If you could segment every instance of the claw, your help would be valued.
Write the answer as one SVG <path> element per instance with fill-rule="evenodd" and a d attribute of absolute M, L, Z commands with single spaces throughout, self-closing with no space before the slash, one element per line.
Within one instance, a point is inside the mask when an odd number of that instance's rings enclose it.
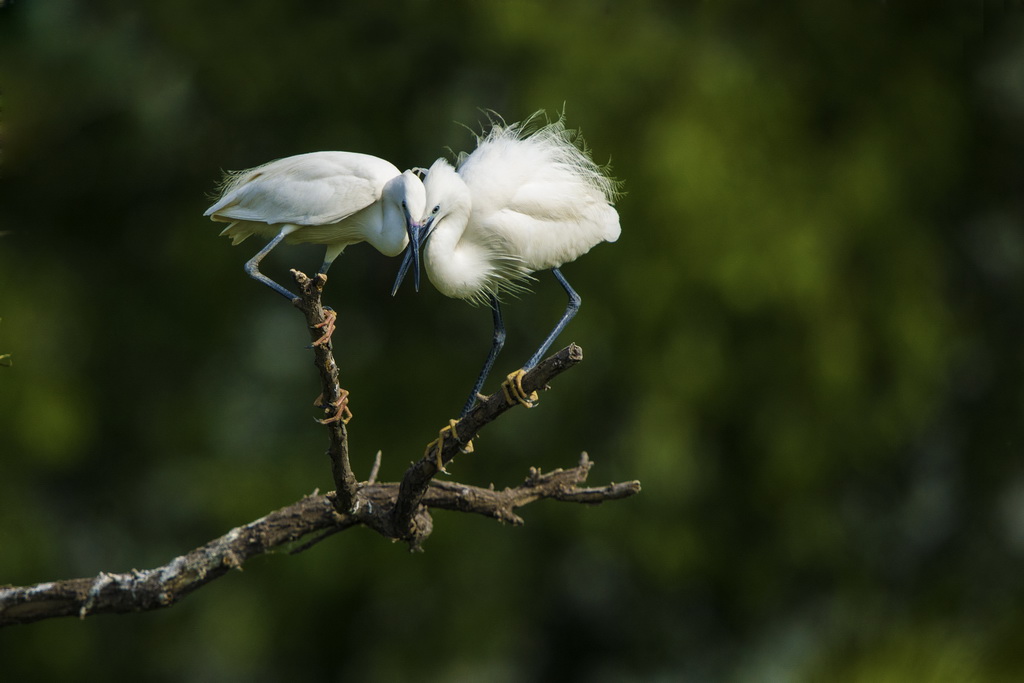
<path fill-rule="evenodd" d="M 426 447 L 424 453 L 424 457 L 428 456 L 432 449 L 435 451 L 436 462 L 438 471 L 443 473 L 448 474 L 447 470 L 444 468 L 441 456 L 444 440 L 450 434 L 459 444 L 460 452 L 465 453 L 472 453 L 474 450 L 472 439 L 467 442 L 463 443 L 458 435 L 456 429 L 457 419 L 450 419 L 448 425 L 440 430 L 438 438 L 429 443 Z"/>
<path fill-rule="evenodd" d="M 348 404 L 349 391 L 341 388 L 341 395 L 338 401 L 329 403 L 324 409 L 324 413 L 331 416 L 316 421 L 324 425 L 339 421 L 347 425 L 353 416 Z M 314 401 L 314 406 L 319 407 L 323 406 L 323 393 Z M 333 408 L 333 416 L 331 410 Z"/>
<path fill-rule="evenodd" d="M 329 342 L 335 330 L 335 324 L 337 317 L 336 312 L 329 308 L 325 308 L 325 319 L 320 323 L 313 325 L 313 329 L 324 329 L 322 336 L 312 343 L 312 346 L 324 345 Z"/>
<path fill-rule="evenodd" d="M 501 387 L 507 403 L 511 404 L 518 403 L 527 408 L 532 408 L 538 402 L 539 398 L 536 390 L 527 394 L 522 385 L 522 378 L 526 375 L 526 370 L 520 369 L 508 375 Z"/>

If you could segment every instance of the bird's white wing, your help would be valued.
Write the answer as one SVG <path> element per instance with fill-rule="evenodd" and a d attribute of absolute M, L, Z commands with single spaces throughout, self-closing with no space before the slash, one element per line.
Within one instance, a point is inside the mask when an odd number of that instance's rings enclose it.
<path fill-rule="evenodd" d="M 227 176 L 220 199 L 204 213 L 221 222 L 246 221 L 273 224 L 319 225 L 337 222 L 377 201 L 386 182 L 401 173 L 393 164 L 375 156 L 346 152 L 316 152 L 277 160 L 249 170 Z"/>
<path fill-rule="evenodd" d="M 482 232 L 495 233 L 529 269 L 538 270 L 559 266 L 577 258 L 602 241 L 615 241 L 620 235 L 619 216 L 610 203 L 614 196 L 614 184 L 581 148 L 575 146 L 572 137 L 559 120 L 523 138 L 523 126 L 495 126 L 472 153 L 462 158 L 458 171 L 472 195 L 472 225 L 477 225 Z"/>
<path fill-rule="evenodd" d="M 580 193 L 578 186 L 553 184 L 541 185 L 532 183 L 523 186 L 503 208 L 491 214 L 487 220 L 487 230 L 502 234 L 503 239 L 515 245 L 513 251 L 534 271 L 558 266 L 575 260 L 603 241 L 614 242 L 619 236 L 621 230 L 617 211 L 598 193 Z M 570 202 L 562 198 L 573 197 Z"/>

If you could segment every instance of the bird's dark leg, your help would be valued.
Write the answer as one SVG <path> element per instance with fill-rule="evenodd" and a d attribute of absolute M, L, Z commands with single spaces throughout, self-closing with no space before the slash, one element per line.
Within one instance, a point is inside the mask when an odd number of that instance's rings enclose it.
<path fill-rule="evenodd" d="M 330 268 L 338 254 L 331 254 L 329 249 L 327 255 L 326 253 L 325 258 L 320 267 L 318 273 L 326 276 Z"/>
<path fill-rule="evenodd" d="M 568 295 L 568 303 L 562 317 L 544 341 L 540 347 L 521 369 L 508 375 L 502 386 L 506 399 L 510 403 L 517 402 L 526 407 L 533 407 L 537 399 L 536 391 L 527 395 L 521 384 L 522 378 L 528 370 L 536 366 L 557 337 L 577 312 L 581 303 L 581 298 L 572 288 L 558 269 L 554 267 L 551 271 Z"/>
<path fill-rule="evenodd" d="M 460 415 L 460 419 L 470 412 L 474 405 L 486 379 L 492 368 L 497 356 L 503 347 L 506 335 L 498 300 L 491 294 L 490 301 L 494 326 L 494 330 L 491 347 L 488 356 L 465 405 Z"/>
<path fill-rule="evenodd" d="M 436 462 L 438 471 L 447 473 L 443 466 L 441 454 L 445 438 L 449 435 L 457 441 L 461 452 L 470 454 L 474 449 L 472 439 L 463 442 L 456 431 L 456 424 L 471 411 L 497 356 L 504 344 L 506 336 L 499 303 L 492 294 L 489 298 L 493 318 L 494 330 L 491 347 L 488 356 L 466 403 L 458 418 L 449 421 L 449 425 L 440 430 L 439 437 L 427 445 L 424 457 L 428 455 L 432 449 L 436 449 Z"/>
<path fill-rule="evenodd" d="M 444 440 L 449 433 L 458 442 L 460 449 L 463 453 L 470 453 L 474 450 L 472 439 L 466 442 L 462 441 L 456 431 L 456 424 L 471 411 L 497 356 L 504 344 L 506 336 L 499 303 L 492 294 L 489 298 L 493 318 L 494 330 L 491 347 L 488 356 L 465 405 L 458 418 L 449 421 L 449 425 L 440 430 L 438 438 L 426 446 L 425 457 L 431 450 L 436 448 L 437 467 L 438 471 L 445 472 L 441 455 Z"/>
<path fill-rule="evenodd" d="M 259 270 L 259 265 L 263 258 L 289 234 L 295 230 L 296 226 L 285 226 L 264 248 L 245 264 L 244 268 L 246 273 L 251 277 L 271 288 L 286 298 L 290 301 L 299 298 L 291 292 L 261 273 Z"/>
<path fill-rule="evenodd" d="M 575 316 L 581 305 L 581 297 L 572 288 L 561 273 L 557 267 L 550 270 L 568 295 L 568 303 L 562 317 L 540 347 L 522 368 L 527 371 L 537 365 L 557 337 L 563 330 L 570 320 Z"/>

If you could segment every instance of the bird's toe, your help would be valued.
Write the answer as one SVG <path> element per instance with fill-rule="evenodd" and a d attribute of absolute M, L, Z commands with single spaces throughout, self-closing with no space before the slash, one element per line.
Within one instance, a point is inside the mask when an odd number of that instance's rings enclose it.
<path fill-rule="evenodd" d="M 325 308 L 325 320 L 312 326 L 315 329 L 322 329 L 324 334 L 311 344 L 315 346 L 323 345 L 329 342 L 335 330 L 335 326 L 337 315 L 331 308 Z"/>
<path fill-rule="evenodd" d="M 539 398 L 536 391 L 527 393 L 522 385 L 522 379 L 526 373 L 524 369 L 521 369 L 509 374 L 501 386 L 506 400 L 509 404 L 513 404 L 517 403 L 527 408 L 532 408 L 537 403 Z"/>
<path fill-rule="evenodd" d="M 439 431 L 438 438 L 430 442 L 426 447 L 424 453 L 425 458 L 433 451 L 436 459 L 437 471 L 448 474 L 443 464 L 442 453 L 445 439 L 450 437 L 455 440 L 459 447 L 460 452 L 464 454 L 471 453 L 475 450 L 471 438 L 469 441 L 463 442 L 459 436 L 457 430 L 458 419 L 451 419 L 448 424 Z"/>
<path fill-rule="evenodd" d="M 340 421 L 344 424 L 348 424 L 353 416 L 348 404 L 349 391 L 341 388 L 341 395 L 337 401 L 333 401 L 326 405 L 323 402 L 323 394 L 321 394 L 313 404 L 318 407 L 323 407 L 324 413 L 327 417 L 317 420 L 322 424 L 328 424 Z"/>

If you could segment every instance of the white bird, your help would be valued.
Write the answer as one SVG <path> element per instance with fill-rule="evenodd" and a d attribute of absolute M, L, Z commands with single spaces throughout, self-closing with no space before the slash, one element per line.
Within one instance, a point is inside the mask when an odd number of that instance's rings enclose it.
<path fill-rule="evenodd" d="M 534 367 L 579 308 L 582 301 L 561 273 L 559 267 L 580 257 L 600 242 L 617 240 L 621 231 L 617 212 L 612 205 L 617 196 L 616 184 L 591 158 L 576 132 L 566 129 L 562 118 L 550 124 L 539 121 L 542 111 L 521 123 L 509 125 L 496 121 L 471 154 L 460 156 L 457 170 L 444 159 L 438 159 L 427 172 L 424 182 L 430 214 L 410 224 L 410 244 L 392 292 L 396 292 L 410 264 L 418 271 L 422 244 L 424 266 L 431 283 L 444 295 L 477 304 L 487 303 L 493 313 L 494 331 L 490 352 L 459 418 L 465 416 L 473 406 L 506 336 L 499 301 L 503 294 L 522 292 L 533 271 L 550 270 L 569 296 L 565 312 L 537 351 L 503 384 L 507 397 L 529 406 L 536 396 L 526 396 L 520 382 L 524 373 Z"/>
<path fill-rule="evenodd" d="M 326 253 L 319 272 L 324 274 L 348 245 L 365 241 L 387 256 L 398 256 L 408 244 L 409 224 L 425 212 L 425 191 L 421 180 L 411 171 L 402 172 L 390 162 L 367 154 L 325 151 L 297 155 L 273 161 L 251 169 L 226 174 L 219 189 L 220 199 L 203 213 L 214 221 L 230 223 L 220 234 L 231 238 L 234 246 L 254 235 L 274 238 L 244 266 L 248 274 L 292 301 L 296 295 L 259 272 L 259 263 L 279 242 L 325 244 Z"/>

